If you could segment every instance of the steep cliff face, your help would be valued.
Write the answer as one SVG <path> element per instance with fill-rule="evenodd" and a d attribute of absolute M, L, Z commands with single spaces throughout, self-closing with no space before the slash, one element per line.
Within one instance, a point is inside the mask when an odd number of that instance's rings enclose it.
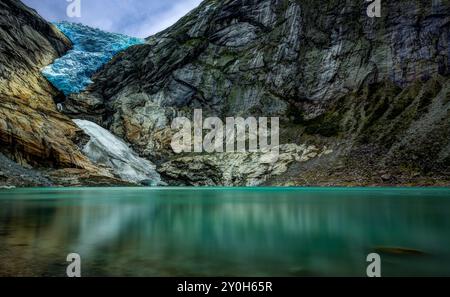
<path fill-rule="evenodd" d="M 54 27 L 41 18 L 37 13 L 24 5 L 20 1 L 10 0 L 5 0 L 0 3 L 0 16 L 1 56 L 0 54 L 2 80 L 0 86 L 0 94 L 4 97 L 14 97 L 31 104 L 40 105 L 47 108 L 53 108 L 53 101 L 48 99 L 58 94 L 44 78 L 39 73 L 40 68 L 49 64 L 56 58 L 65 53 L 71 46 L 70 41 Z"/>
<path fill-rule="evenodd" d="M 202 108 L 206 115 L 231 116 L 280 116 L 282 129 L 281 142 L 302 145 L 314 145 L 331 153 L 318 153 L 304 162 L 292 161 L 282 170 L 264 172 L 264 181 L 269 184 L 415 184 L 441 182 L 448 183 L 450 159 L 449 87 L 450 61 L 450 1 L 382 1 L 382 18 L 369 18 L 366 13 L 367 3 L 363 1 L 249 0 L 206 1 L 170 28 L 148 39 L 146 44 L 134 47 L 117 56 L 93 78 L 94 82 L 87 92 L 69 97 L 65 104 L 73 116 L 90 117 L 131 143 L 142 155 L 162 163 L 161 169 L 178 183 L 199 184 L 194 180 L 214 180 L 208 184 L 223 184 L 226 164 L 235 164 L 226 158 L 214 156 L 174 156 L 169 146 L 172 133 L 170 123 L 175 116 L 191 114 L 194 108 Z M 242 167 L 255 163 L 251 159 L 248 163 L 240 162 L 228 184 L 248 184 L 248 177 L 241 175 Z"/>
<path fill-rule="evenodd" d="M 71 46 L 70 41 L 52 25 L 45 21 L 35 12 L 16 0 L 1 0 L 0 5 L 0 136 L 1 152 L 22 165 L 48 168 L 77 168 L 91 173 L 99 171 L 81 152 L 76 143 L 82 137 L 82 133 L 71 120 L 56 110 L 55 101 L 62 100 L 62 95 L 40 74 L 41 68 L 51 63 L 58 57 L 65 53 Z M 18 165 L 12 166 L 10 162 L 5 162 L 4 155 L 0 161 L 0 169 L 7 182 L 24 185 L 43 184 L 50 184 L 39 179 L 33 179 L 25 168 L 20 176 L 15 177 L 14 171 L 19 171 Z M 29 177 L 28 181 L 23 181 L 24 177 Z"/>

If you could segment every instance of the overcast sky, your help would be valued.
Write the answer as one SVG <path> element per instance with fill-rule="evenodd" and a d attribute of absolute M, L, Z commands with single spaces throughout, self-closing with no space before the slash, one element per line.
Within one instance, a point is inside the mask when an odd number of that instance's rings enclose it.
<path fill-rule="evenodd" d="M 27 5 L 37 10 L 39 14 L 49 21 L 59 21 L 64 20 L 81 23 L 111 32 L 121 33 L 136 37 L 147 37 L 160 31 L 170 26 L 191 10 L 200 4 L 203 0 L 80 0 L 81 4 L 81 18 L 72 18 L 68 17 L 66 11 L 71 2 L 76 0 L 21 0 Z"/>

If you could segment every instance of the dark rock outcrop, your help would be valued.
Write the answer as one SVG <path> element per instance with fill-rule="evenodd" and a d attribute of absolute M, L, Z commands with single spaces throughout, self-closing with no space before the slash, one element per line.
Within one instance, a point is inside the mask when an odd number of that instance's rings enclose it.
<path fill-rule="evenodd" d="M 205 161 L 211 163 L 217 157 L 194 156 L 178 158 L 172 154 L 169 145 L 171 136 L 170 123 L 175 116 L 191 114 L 194 108 L 202 108 L 205 114 L 221 116 L 279 116 L 282 123 L 282 143 L 294 143 L 329 147 L 334 153 L 301 163 L 293 163 L 282 176 L 270 178 L 270 172 L 264 174 L 267 184 L 384 184 L 380 171 L 397 177 L 389 182 L 398 184 L 441 183 L 448 184 L 450 160 L 450 102 L 449 98 L 450 50 L 450 1 L 419 1 L 407 0 L 382 2 L 382 17 L 373 19 L 366 16 L 366 1 L 246 0 L 219 1 L 207 0 L 171 28 L 147 39 L 147 44 L 134 47 L 117 56 L 94 77 L 94 84 L 84 93 L 69 99 L 66 104 L 73 114 L 93 119 L 134 145 L 135 149 L 150 159 L 168 163 L 162 166 L 163 172 L 172 167 L 188 168 Z M 189 179 L 208 180 L 211 173 L 202 166 L 195 166 L 198 170 L 189 169 Z M 219 170 L 227 165 L 214 163 L 211 168 Z M 236 184 L 245 184 L 246 180 L 235 176 Z M 180 171 L 180 179 L 187 179 Z"/>
<path fill-rule="evenodd" d="M 3 187 L 19 186 L 23 187 L 38 186 L 52 186 L 53 184 L 51 180 L 41 173 L 31 168 L 25 168 L 16 163 L 0 153 L 0 188 Z"/>

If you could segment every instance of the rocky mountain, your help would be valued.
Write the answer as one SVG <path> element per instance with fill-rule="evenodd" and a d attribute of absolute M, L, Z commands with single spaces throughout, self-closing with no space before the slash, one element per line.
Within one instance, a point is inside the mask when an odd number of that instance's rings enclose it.
<path fill-rule="evenodd" d="M 77 184 L 70 180 L 81 171 L 108 179 L 112 176 L 101 166 L 92 164 L 81 150 L 89 140 L 68 118 L 93 121 L 130 145 L 140 157 L 153 162 L 166 183 L 177 185 L 450 185 L 450 0 L 419 1 L 415 0 L 382 1 L 382 18 L 370 18 L 367 14 L 367 2 L 362 0 L 309 1 L 305 0 L 207 0 L 171 27 L 116 55 L 91 78 L 92 82 L 83 93 L 61 92 L 52 87 L 38 71 L 69 50 L 70 43 L 60 32 L 18 1 L 6 0 L 0 4 L 1 68 L 0 93 L 0 139 L 3 153 L 14 161 L 50 171 L 49 179 L 64 184 Z M 195 108 L 202 108 L 204 116 L 233 117 L 280 117 L 280 156 L 276 159 L 269 153 L 195 153 L 175 154 L 170 145 L 174 132 L 171 128 L 172 119 L 179 116 L 191 118 Z M 55 102 L 59 103 L 64 115 L 56 111 Z"/>
<path fill-rule="evenodd" d="M 65 103 L 70 116 L 92 119 L 132 144 L 140 155 L 158 163 L 160 172 L 173 184 L 201 185 L 253 185 L 257 184 L 288 185 L 449 184 L 450 170 L 450 84 L 450 4 L 448 0 L 434 1 L 401 0 L 382 2 L 382 18 L 368 18 L 366 1 L 246 0 L 207 0 L 169 29 L 147 39 L 146 44 L 135 46 L 118 55 L 92 78 L 94 82 L 86 92 L 69 96 Z M 282 158 L 273 164 L 263 156 L 243 154 L 174 155 L 169 145 L 172 133 L 170 125 L 174 117 L 184 115 L 191 117 L 194 108 L 202 108 L 205 115 L 230 116 L 279 116 L 281 123 Z"/>
<path fill-rule="evenodd" d="M 33 10 L 16 0 L 1 0 L 0 5 L 0 166 L 0 184 L 27 186 L 79 183 L 78 179 L 85 183 L 89 183 L 89 179 L 119 182 L 106 171 L 95 166 L 81 151 L 78 144 L 86 141 L 83 133 L 69 118 L 57 111 L 55 103 L 63 100 L 64 96 L 49 83 L 41 74 L 41 69 L 51 63 L 71 48 L 71 43 L 60 31 L 43 19 Z"/>

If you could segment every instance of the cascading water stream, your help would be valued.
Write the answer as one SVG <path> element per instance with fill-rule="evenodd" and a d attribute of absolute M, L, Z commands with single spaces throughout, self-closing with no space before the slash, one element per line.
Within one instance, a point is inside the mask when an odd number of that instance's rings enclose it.
<path fill-rule="evenodd" d="M 116 174 L 123 180 L 135 183 L 144 183 L 151 186 L 161 185 L 161 179 L 155 168 L 154 164 L 147 160 L 139 157 L 124 141 L 115 136 L 107 130 L 92 122 L 78 119 L 73 121 L 91 138 L 83 149 L 83 153 L 95 163 L 103 164 L 113 169 Z"/>

